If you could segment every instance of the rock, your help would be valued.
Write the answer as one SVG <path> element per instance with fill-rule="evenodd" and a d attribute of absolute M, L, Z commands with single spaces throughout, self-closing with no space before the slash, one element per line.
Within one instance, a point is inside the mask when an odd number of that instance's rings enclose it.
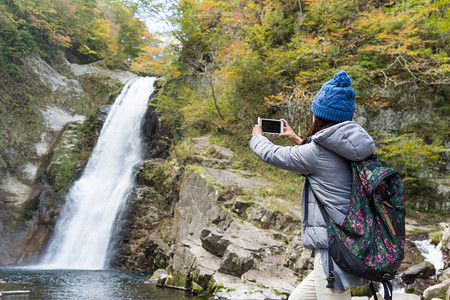
<path fill-rule="evenodd" d="M 351 293 L 353 296 L 370 297 L 372 296 L 372 292 L 369 285 L 365 285 L 363 286 L 359 286 L 351 287 Z M 377 289 L 377 285 L 375 285 L 375 289 Z M 378 283 L 373 283 L 376 284 Z"/>
<path fill-rule="evenodd" d="M 20 208 L 26 201 L 26 200 L 30 198 L 32 191 L 32 186 L 28 185 L 24 183 L 19 179 L 8 174 L 5 179 L 1 183 L 0 188 L 0 192 L 8 196 L 6 201 L 2 201 L 3 203 Z"/>
<path fill-rule="evenodd" d="M 450 250 L 450 227 L 447 223 L 447 227 L 446 225 L 442 238 L 442 247 L 448 250 Z"/>
<path fill-rule="evenodd" d="M 405 242 L 404 258 L 400 267 L 399 272 L 403 272 L 410 267 L 411 267 L 416 264 L 420 263 L 424 261 L 424 257 L 421 254 L 415 243 L 409 239 L 408 238 Z"/>
<path fill-rule="evenodd" d="M 308 271 L 313 269 L 313 259 L 311 256 L 311 250 L 305 249 L 301 243 L 299 236 L 296 236 L 291 242 L 287 248 L 284 255 L 284 265 L 294 271 L 294 273 L 303 278 L 310 272 Z"/>
<path fill-rule="evenodd" d="M 232 211 L 240 216 L 244 215 L 247 209 L 247 208 L 251 206 L 251 203 L 239 199 L 239 197 L 236 197 L 235 201 L 232 208 Z"/>
<path fill-rule="evenodd" d="M 266 199 L 257 197 L 253 197 L 255 200 L 245 201 L 236 196 L 231 210 L 236 213 L 241 217 L 242 217 L 264 229 L 269 229 L 282 230 L 285 232 L 291 232 L 297 230 L 300 223 L 300 209 L 285 200 L 277 198 Z M 271 205 L 275 207 L 282 208 L 282 212 L 267 207 Z"/>
<path fill-rule="evenodd" d="M 405 291 L 408 293 L 413 294 L 422 295 L 427 288 L 435 284 L 436 284 L 436 280 L 432 278 L 425 279 L 421 278 L 417 278 L 413 283 L 405 286 Z"/>
<path fill-rule="evenodd" d="M 281 249 L 284 245 L 280 242 L 275 240 L 271 237 L 269 232 L 259 229 L 249 222 L 237 220 L 233 220 L 229 225 L 226 231 L 227 235 L 227 239 L 229 239 L 231 243 L 243 249 L 250 251 L 254 253 L 255 257 L 260 258 L 268 255 L 281 254 Z"/>
<path fill-rule="evenodd" d="M 202 242 L 202 247 L 214 254 L 222 257 L 224 254 L 227 248 L 230 243 L 230 241 L 224 238 L 225 233 L 222 229 L 218 228 L 214 229 L 207 229 L 202 230 L 200 238 Z"/>
<path fill-rule="evenodd" d="M 192 292 L 197 295 L 203 293 L 204 290 L 203 290 L 202 286 L 198 284 L 195 282 L 193 282 L 192 285 Z"/>
<path fill-rule="evenodd" d="M 209 149 L 213 149 L 221 159 L 228 159 L 232 157 L 233 153 L 232 151 L 227 148 L 219 146 L 220 145 L 211 144 L 209 141 L 209 136 L 203 136 L 199 137 L 193 138 L 194 145 L 193 146 L 193 150 L 199 152 L 206 152 L 211 150 Z"/>
<path fill-rule="evenodd" d="M 217 292 L 214 298 L 216 300 L 232 300 L 236 299 L 245 300 L 243 299 L 250 300 L 264 300 L 268 299 L 272 300 L 277 299 L 287 299 L 286 295 L 278 295 L 274 293 L 269 293 L 261 291 L 255 291 L 251 292 L 240 290 L 230 290 L 226 292 Z"/>
<path fill-rule="evenodd" d="M 272 237 L 276 240 L 282 241 L 283 243 L 288 244 L 288 243 L 290 239 L 291 238 L 284 234 L 283 233 L 272 230 L 271 233 Z"/>
<path fill-rule="evenodd" d="M 276 219 L 276 215 L 274 211 L 265 207 L 265 206 L 259 204 L 252 208 L 248 214 L 248 219 L 255 222 L 259 223 L 261 227 L 262 228 L 266 229 L 271 228 L 275 226 Z"/>
<path fill-rule="evenodd" d="M 172 274 L 167 277 L 167 278 L 163 286 L 163 287 L 167 287 L 171 288 L 184 290 L 188 291 L 191 290 L 191 284 L 187 277 L 180 274 L 172 275 Z"/>
<path fill-rule="evenodd" d="M 236 170 L 222 170 L 211 168 L 204 167 L 205 173 L 213 179 L 218 185 L 227 187 L 228 188 L 237 188 L 245 190 L 252 190 L 257 187 L 263 188 L 271 184 L 266 180 L 260 177 L 254 178 L 247 178 L 243 175 L 246 173 L 241 173 Z"/>
<path fill-rule="evenodd" d="M 40 79 L 42 83 L 50 88 L 53 93 L 58 93 L 62 95 L 66 95 L 67 100 L 62 100 L 63 98 L 62 96 L 60 101 L 69 101 L 75 99 L 80 100 L 84 95 L 83 89 L 78 81 L 74 79 L 65 77 L 59 73 L 39 56 L 40 55 L 34 54 L 26 58 L 26 64 L 34 73 L 39 74 L 38 78 Z M 67 95 L 71 95 L 71 97 L 67 97 Z"/>
<path fill-rule="evenodd" d="M 185 171 L 183 175 L 183 179 L 180 185 L 179 200 L 175 205 L 174 214 L 173 236 L 175 244 L 189 236 L 193 238 L 199 238 L 202 230 L 208 227 L 212 224 L 216 224 L 226 219 L 226 214 L 217 207 L 217 200 L 218 190 L 211 184 L 200 174 L 194 171 Z"/>
<path fill-rule="evenodd" d="M 154 284 L 158 284 L 162 285 L 162 284 L 169 275 L 165 269 L 157 269 L 152 275 L 149 280 L 149 282 Z"/>
<path fill-rule="evenodd" d="M 171 225 L 168 220 L 171 216 L 171 212 L 166 209 L 169 205 L 167 198 L 156 192 L 154 188 L 147 186 L 143 186 L 134 188 L 127 205 L 127 209 L 124 214 L 125 220 L 119 219 L 122 234 L 116 244 L 118 249 L 114 258 L 114 263 L 115 267 L 122 269 L 151 272 L 168 266 L 169 259 L 168 255 L 170 250 L 169 246 L 171 233 Z"/>
<path fill-rule="evenodd" d="M 231 275 L 240 276 L 249 270 L 254 266 L 255 262 L 253 256 L 251 252 L 234 245 L 229 247 L 228 247 L 223 257 L 220 267 L 219 271 Z"/>
<path fill-rule="evenodd" d="M 271 268 L 265 268 L 264 270 L 252 269 L 247 272 L 243 274 L 241 278 L 246 281 L 255 283 L 255 284 L 260 286 L 271 287 L 276 290 L 281 294 L 282 293 L 290 294 L 295 288 L 299 283 L 298 281 L 298 277 L 289 270 L 279 265 L 273 264 Z"/>
<path fill-rule="evenodd" d="M 413 283 L 416 278 L 421 278 L 425 279 L 430 277 L 431 276 L 436 272 L 435 268 L 430 262 L 426 261 L 408 268 L 403 274 L 402 277 L 403 281 L 407 284 L 409 284 Z"/>
<path fill-rule="evenodd" d="M 392 298 L 396 300 L 421 300 L 421 297 L 418 295 L 413 294 L 399 293 L 393 293 L 393 297 Z"/>
<path fill-rule="evenodd" d="M 431 300 L 432 298 L 436 298 L 445 299 L 448 288 L 449 290 L 450 284 L 450 279 L 448 279 L 444 281 L 443 282 L 433 286 L 428 287 L 425 291 L 424 290 L 423 297 L 427 300 Z"/>
<path fill-rule="evenodd" d="M 448 269 L 443 270 L 441 274 L 440 274 L 438 278 L 440 280 L 438 281 L 443 281 L 447 279 L 450 279 L 450 268 L 446 268 Z"/>

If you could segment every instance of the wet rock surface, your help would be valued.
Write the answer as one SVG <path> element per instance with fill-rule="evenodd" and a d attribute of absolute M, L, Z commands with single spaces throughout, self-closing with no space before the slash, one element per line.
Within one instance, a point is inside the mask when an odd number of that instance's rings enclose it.
<path fill-rule="evenodd" d="M 407 284 L 411 284 L 412 283 L 418 278 L 426 279 L 429 278 L 436 273 L 435 267 L 429 262 L 427 261 L 422 262 L 422 263 L 412 266 L 405 270 L 402 276 L 403 281 Z"/>

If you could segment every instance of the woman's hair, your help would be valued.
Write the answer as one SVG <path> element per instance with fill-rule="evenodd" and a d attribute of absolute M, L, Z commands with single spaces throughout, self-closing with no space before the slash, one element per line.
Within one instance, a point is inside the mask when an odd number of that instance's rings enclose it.
<path fill-rule="evenodd" d="M 307 138 L 324 129 L 331 126 L 338 124 L 339 122 L 332 121 L 320 118 L 316 116 L 315 117 L 312 124 L 310 128 L 303 139 L 301 145 L 304 144 Z"/>

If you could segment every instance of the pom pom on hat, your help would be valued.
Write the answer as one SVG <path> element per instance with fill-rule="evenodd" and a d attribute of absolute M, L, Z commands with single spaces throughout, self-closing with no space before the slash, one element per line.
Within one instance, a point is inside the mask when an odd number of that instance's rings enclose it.
<path fill-rule="evenodd" d="M 310 110 L 318 117 L 328 120 L 339 122 L 347 121 L 352 119 L 355 111 L 355 98 L 356 94 L 351 85 L 351 80 L 348 74 L 344 71 L 337 72 L 332 79 L 325 83 L 315 97 Z"/>
<path fill-rule="evenodd" d="M 341 72 L 336 73 L 333 78 L 334 84 L 335 85 L 339 87 L 347 87 L 351 86 L 352 83 L 350 78 L 348 74 L 344 71 L 339 71 Z"/>

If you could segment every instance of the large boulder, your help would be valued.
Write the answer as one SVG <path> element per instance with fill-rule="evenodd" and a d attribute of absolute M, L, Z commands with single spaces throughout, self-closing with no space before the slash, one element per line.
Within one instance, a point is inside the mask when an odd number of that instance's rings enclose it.
<path fill-rule="evenodd" d="M 429 262 L 425 261 L 417 265 L 412 266 L 405 270 L 402 276 L 403 281 L 407 284 L 410 284 L 414 282 L 416 278 L 421 278 L 425 279 L 435 274 L 436 271 L 434 266 Z"/>
<path fill-rule="evenodd" d="M 219 256 L 223 256 L 230 242 L 229 240 L 225 238 L 225 232 L 222 228 L 208 229 L 210 228 L 202 230 L 200 238 L 202 242 L 202 247 L 210 252 Z"/>
<path fill-rule="evenodd" d="M 431 286 L 426 289 L 423 294 L 424 299 L 426 300 L 430 300 L 434 298 L 445 299 L 446 299 L 446 295 L 448 290 L 450 286 L 450 279 L 448 279 L 436 285 Z"/>
<path fill-rule="evenodd" d="M 255 263 L 254 257 L 250 251 L 241 248 L 235 245 L 233 245 L 229 247 L 228 246 L 221 262 L 219 271 L 227 274 L 234 275 L 239 277 L 245 273 L 253 267 Z"/>

